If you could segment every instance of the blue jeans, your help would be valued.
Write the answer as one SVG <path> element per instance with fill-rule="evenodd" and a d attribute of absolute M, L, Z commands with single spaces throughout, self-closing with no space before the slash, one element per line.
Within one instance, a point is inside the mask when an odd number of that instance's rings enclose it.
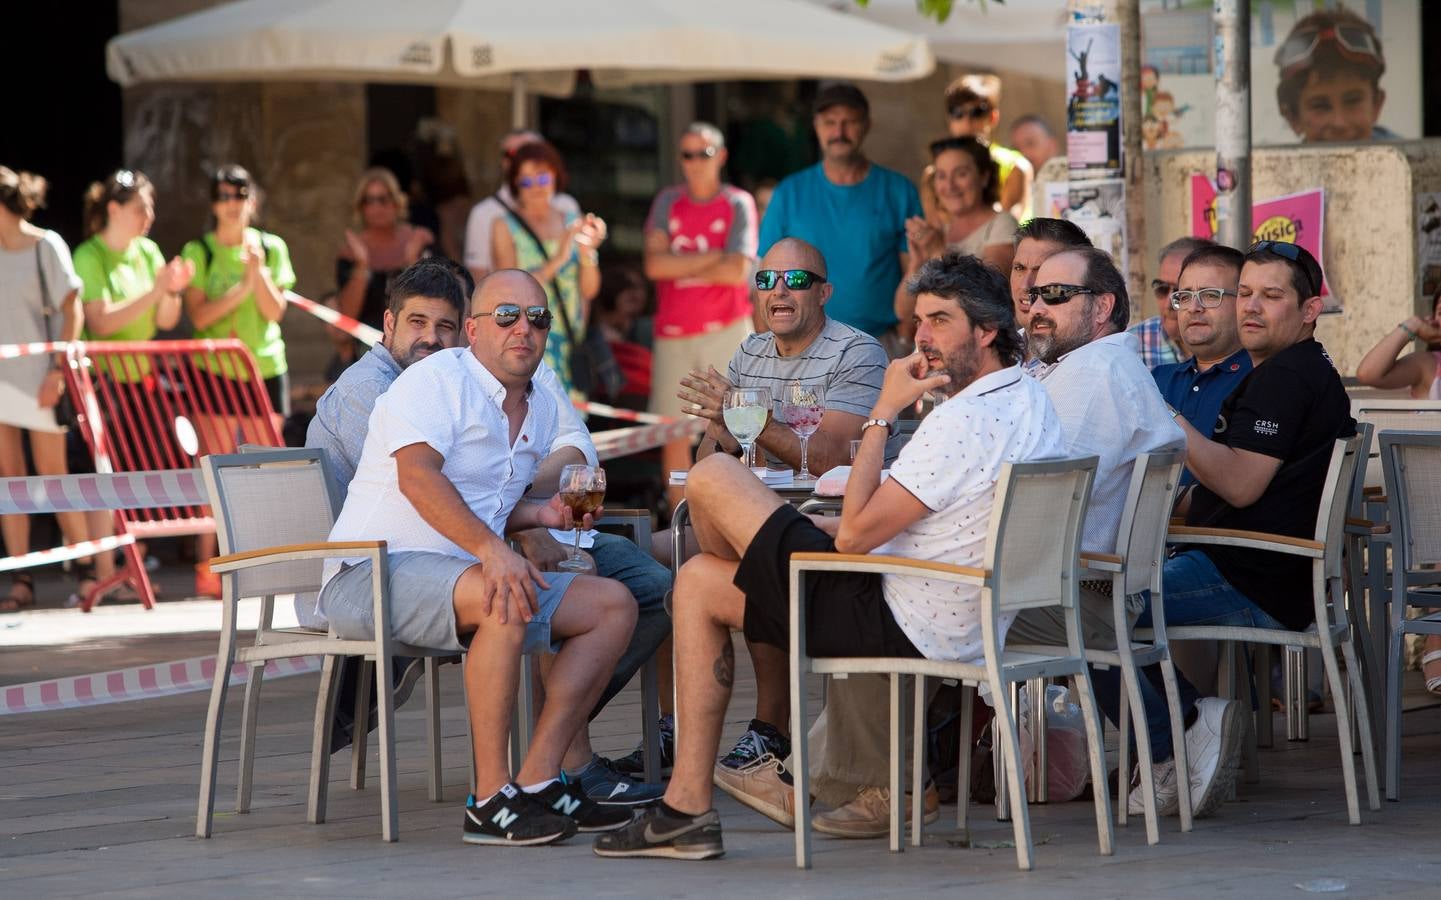
<path fill-rule="evenodd" d="M 590 553 L 595 562 L 599 576 L 618 580 L 628 588 L 636 600 L 639 614 L 632 637 L 604 691 L 590 714 L 592 720 L 608 702 L 626 686 L 637 671 L 652 657 L 671 631 L 671 620 L 662 603 L 672 584 L 672 573 L 631 540 L 618 535 L 598 533 Z"/>
<path fill-rule="evenodd" d="M 1202 550 L 1191 549 L 1167 559 L 1163 571 L 1165 622 L 1169 626 L 1206 625 L 1280 629 L 1284 627 L 1231 585 Z M 1172 759 L 1173 745 L 1163 679 L 1158 665 L 1141 670 L 1140 687 L 1154 763 Z M 1104 670 L 1091 669 L 1091 675 L 1099 706 L 1113 722 L 1118 722 L 1123 693 L 1119 667 Z M 1178 670 L 1177 677 L 1183 721 L 1190 718 L 1199 694 Z M 1151 628 L 1152 618 L 1149 601 L 1136 623 L 1137 628 Z"/>

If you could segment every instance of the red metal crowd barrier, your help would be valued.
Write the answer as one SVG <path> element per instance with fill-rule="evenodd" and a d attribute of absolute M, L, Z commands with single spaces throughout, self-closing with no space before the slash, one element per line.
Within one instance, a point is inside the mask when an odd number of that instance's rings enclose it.
<path fill-rule="evenodd" d="M 142 472 L 194 468 L 200 455 L 233 452 L 241 444 L 282 446 L 280 427 L 252 354 L 238 339 L 137 342 L 96 341 L 71 344 L 67 350 L 66 383 L 77 412 L 79 427 L 99 473 Z M 119 510 L 115 514 L 116 535 L 145 539 L 212 533 L 215 526 L 208 507 L 198 506 Z M 147 609 L 155 604 L 141 549 L 133 541 L 124 545 L 125 565 L 85 596 L 82 608 L 89 612 L 104 593 L 121 582 L 131 584 Z"/>

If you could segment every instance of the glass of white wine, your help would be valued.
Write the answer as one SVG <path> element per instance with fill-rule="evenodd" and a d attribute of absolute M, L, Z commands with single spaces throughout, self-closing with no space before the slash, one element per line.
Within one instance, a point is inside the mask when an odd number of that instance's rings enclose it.
<path fill-rule="evenodd" d="M 771 411 L 772 401 L 770 389 L 762 387 L 731 388 L 724 399 L 723 416 L 727 428 L 743 447 L 745 465 L 754 466 L 754 444 L 764 429 Z"/>
<path fill-rule="evenodd" d="M 606 472 L 600 467 L 578 464 L 564 466 L 560 477 L 558 491 L 562 500 L 570 509 L 574 520 L 575 535 L 571 555 L 557 564 L 557 569 L 562 572 L 588 573 L 592 569 L 580 552 L 579 543 L 583 517 L 587 514 L 593 513 L 602 507 L 606 488 Z"/>

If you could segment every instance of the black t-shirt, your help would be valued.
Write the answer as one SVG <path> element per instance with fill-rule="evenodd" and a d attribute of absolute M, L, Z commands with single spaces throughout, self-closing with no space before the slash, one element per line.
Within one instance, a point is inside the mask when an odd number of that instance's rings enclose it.
<path fill-rule="evenodd" d="M 1201 483 L 1194 490 L 1186 522 L 1191 525 L 1265 532 L 1297 537 L 1313 537 L 1323 485 L 1335 440 L 1356 434 L 1343 383 L 1324 347 L 1312 338 L 1285 349 L 1253 370 L 1223 403 L 1212 439 L 1233 448 L 1257 452 L 1283 461 L 1258 501 L 1237 510 Z M 1202 548 L 1231 585 L 1288 628 L 1300 630 L 1315 621 L 1310 559 L 1251 549 L 1207 546 Z"/>

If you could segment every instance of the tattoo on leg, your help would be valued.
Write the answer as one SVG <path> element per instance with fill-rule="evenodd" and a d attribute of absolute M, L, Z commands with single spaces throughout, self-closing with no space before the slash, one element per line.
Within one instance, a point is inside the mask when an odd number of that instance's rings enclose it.
<path fill-rule="evenodd" d="M 726 688 L 731 688 L 733 684 L 734 670 L 735 663 L 733 646 L 728 638 L 723 647 L 720 655 L 715 662 L 713 668 L 714 676 L 718 684 Z"/>

